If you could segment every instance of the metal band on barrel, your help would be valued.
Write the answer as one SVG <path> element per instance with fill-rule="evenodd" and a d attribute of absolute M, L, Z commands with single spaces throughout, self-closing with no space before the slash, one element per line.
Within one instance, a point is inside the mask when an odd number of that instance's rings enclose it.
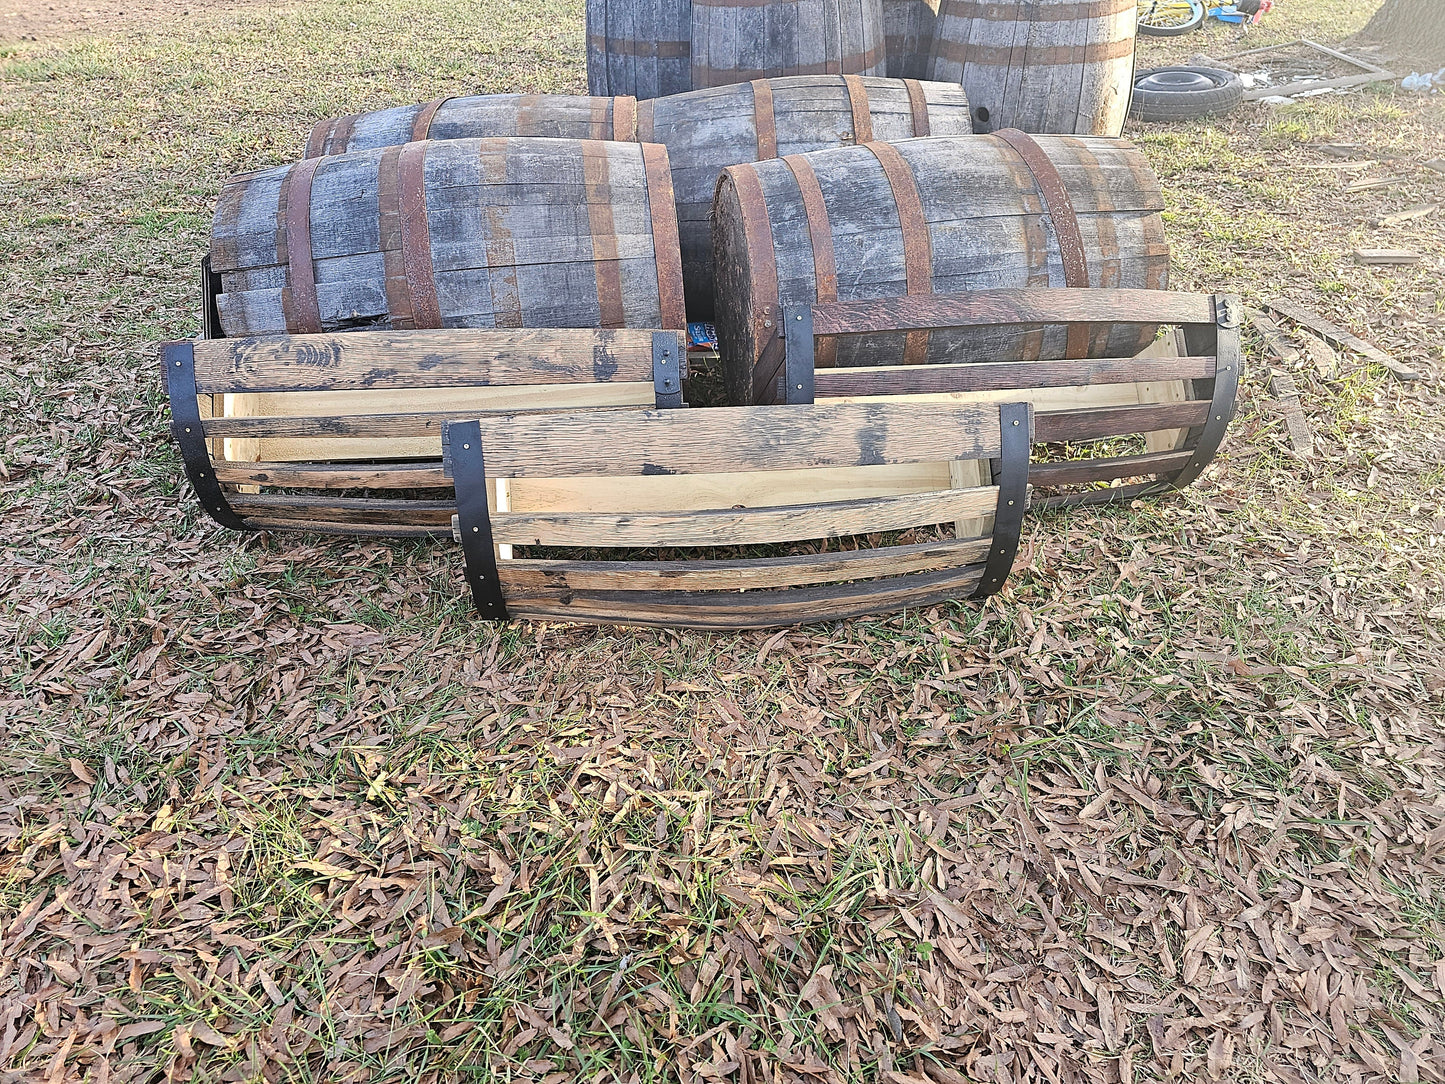
<path fill-rule="evenodd" d="M 915 79 L 905 79 L 903 81 L 908 95 L 912 120 L 912 130 L 914 137 L 925 137 L 931 134 L 931 128 L 927 101 L 921 83 Z"/>
<path fill-rule="evenodd" d="M 855 144 L 861 145 L 873 141 L 871 113 L 866 87 L 859 75 L 849 74 L 843 76 L 851 111 Z"/>
<path fill-rule="evenodd" d="M 285 249 L 289 286 L 283 293 L 283 311 L 289 333 L 318 333 L 322 330 L 314 271 L 310 233 L 310 203 L 312 180 L 324 158 L 302 160 L 292 167 L 284 181 L 281 192 L 281 218 L 285 225 Z"/>
<path fill-rule="evenodd" d="M 908 296 L 924 296 L 933 294 L 931 242 L 920 195 L 911 170 L 896 148 L 886 143 L 869 143 L 867 147 L 879 161 L 892 192 L 900 223 L 905 268 L 906 292 Z M 908 332 L 902 362 L 907 365 L 925 363 L 931 331 L 925 329 Z"/>
<path fill-rule="evenodd" d="M 666 147 L 656 143 L 643 143 L 641 147 L 647 189 L 648 205 L 653 232 L 654 259 L 656 270 L 661 326 L 670 329 L 686 329 L 686 319 L 679 233 L 673 184 Z"/>
<path fill-rule="evenodd" d="M 434 276 L 425 189 L 425 158 L 427 147 L 426 143 L 414 142 L 403 147 L 399 154 L 397 168 L 397 184 L 402 262 L 409 295 L 414 326 L 420 329 L 439 329 L 442 324 Z"/>
<path fill-rule="evenodd" d="M 992 134 L 1011 147 L 1021 158 L 1030 172 L 1047 214 L 1052 222 L 1060 253 L 1066 287 L 1087 289 L 1089 282 L 1086 255 L 1076 213 L 1063 181 L 1052 161 L 1034 139 L 1017 129 L 1003 129 Z M 1088 324 L 1069 324 L 1065 355 L 1070 358 L 1086 357 L 1089 351 L 1089 331 Z"/>
<path fill-rule="evenodd" d="M 772 160 L 778 156 L 776 133 L 776 120 L 771 84 L 765 79 L 752 80 L 750 84 L 753 93 L 754 117 L 756 136 L 756 161 Z"/>
<path fill-rule="evenodd" d="M 636 98 L 631 96 L 617 96 L 612 99 L 612 140 L 624 142 L 636 142 L 638 133 L 638 103 Z"/>
<path fill-rule="evenodd" d="M 442 97 L 425 105 L 414 119 L 410 137 L 411 142 L 421 141 L 430 138 L 430 130 L 436 114 L 439 108 L 451 98 L 449 97 Z"/>
<path fill-rule="evenodd" d="M 821 188 L 814 171 L 805 156 L 789 155 L 781 159 L 792 172 L 798 184 L 808 227 L 815 271 L 816 302 L 822 304 L 837 301 L 837 269 L 828 212 Z M 837 338 L 829 337 L 816 347 L 815 364 L 820 367 L 831 367 L 836 363 Z"/>

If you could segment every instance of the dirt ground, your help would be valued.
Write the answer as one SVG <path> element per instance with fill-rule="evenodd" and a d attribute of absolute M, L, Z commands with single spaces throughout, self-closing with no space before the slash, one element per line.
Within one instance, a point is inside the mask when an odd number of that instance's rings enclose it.
<path fill-rule="evenodd" d="M 112 32 L 122 26 L 145 23 L 176 16 L 188 16 L 195 12 L 217 12 L 245 5 L 235 3 L 219 4 L 181 0 L 118 0 L 99 4 L 85 0 L 57 0 L 53 3 L 34 0 L 10 0 L 0 4 L 0 41 L 44 41 L 77 33 L 103 31 Z"/>

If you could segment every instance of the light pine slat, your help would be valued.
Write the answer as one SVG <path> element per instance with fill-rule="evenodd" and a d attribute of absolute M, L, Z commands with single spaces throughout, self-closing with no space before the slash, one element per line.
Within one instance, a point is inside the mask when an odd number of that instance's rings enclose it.
<path fill-rule="evenodd" d="M 497 513 L 491 517 L 494 541 L 519 545 L 593 546 L 711 546 L 797 541 L 872 533 L 947 522 L 994 512 L 997 502 L 996 486 L 973 489 L 759 509 L 692 511 L 680 513 L 634 514 Z"/>
<path fill-rule="evenodd" d="M 450 330 L 395 332 L 387 331 L 200 341 L 195 344 L 196 386 L 201 393 L 341 390 L 517 384 L 558 384 L 648 380 L 652 378 L 652 330 L 517 329 L 502 331 Z M 681 337 L 678 333 L 679 350 L 686 348 Z"/>
<path fill-rule="evenodd" d="M 482 434 L 489 475 L 509 477 L 686 474 L 833 466 L 859 466 L 990 457 L 1000 454 L 999 421 L 996 408 L 970 405 L 955 406 L 879 401 L 809 409 L 787 406 L 676 411 L 630 411 L 506 417 L 486 420 Z"/>
<path fill-rule="evenodd" d="M 499 571 L 506 594 L 535 597 L 536 592 L 649 590 L 659 592 L 764 589 L 901 575 L 945 567 L 954 568 L 984 561 L 991 543 L 988 537 L 956 541 L 752 560 L 627 562 L 615 561 L 572 561 L 517 559 L 499 563 Z"/>

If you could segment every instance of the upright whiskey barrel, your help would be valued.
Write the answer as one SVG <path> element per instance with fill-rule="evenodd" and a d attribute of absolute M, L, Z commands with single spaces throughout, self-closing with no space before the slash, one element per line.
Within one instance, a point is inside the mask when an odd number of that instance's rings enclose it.
<path fill-rule="evenodd" d="M 928 77 L 933 28 L 936 18 L 935 10 L 927 0 L 882 0 L 885 33 L 886 73 L 889 77 L 924 79 Z"/>
<path fill-rule="evenodd" d="M 537 94 L 500 94 L 444 98 L 431 102 L 324 120 L 316 123 L 306 143 L 305 158 L 383 148 L 423 140 L 486 137 L 526 137 L 634 141 L 636 137 L 636 98 L 622 96 L 617 98 Z"/>
<path fill-rule="evenodd" d="M 713 253 L 709 215 L 719 172 L 728 166 L 880 139 L 906 139 L 913 136 L 966 134 L 971 131 L 967 99 L 958 85 L 851 76 L 799 76 L 707 89 L 638 104 L 638 138 L 666 144 L 672 165 L 688 311 L 695 319 L 709 319 L 714 311 Z"/>
<path fill-rule="evenodd" d="M 692 0 L 691 60 L 693 89 L 732 84 L 760 78 L 795 75 L 884 75 L 885 48 L 882 0 Z"/>
<path fill-rule="evenodd" d="M 1170 258 L 1159 212 L 1164 207 L 1158 183 L 1139 151 L 1125 141 L 1099 138 L 1037 137 L 1008 130 L 997 135 L 929 138 L 833 149 L 729 168 L 719 180 L 714 207 L 718 330 L 729 400 L 737 405 L 753 401 L 754 368 L 767 342 L 778 336 L 781 308 L 787 304 L 878 299 L 992 288 L 1079 286 L 1165 289 Z M 865 335 L 819 345 L 817 365 L 875 365 L 1052 359 L 1066 356 L 1066 327 L 959 329 L 929 333 Z M 1103 323 L 1090 326 L 1089 356 L 1131 356 L 1152 340 L 1154 328 Z"/>
<path fill-rule="evenodd" d="M 1137 4 L 1132 0 L 942 0 L 933 34 L 929 78 L 957 82 L 964 86 L 974 110 L 975 130 L 983 132 L 1013 127 L 1027 132 L 1119 136 L 1131 97 Z"/>
<path fill-rule="evenodd" d="M 712 88 L 637 103 L 631 98 L 500 95 L 449 99 L 436 108 L 428 127 L 423 125 L 425 107 L 415 106 L 319 123 L 313 132 L 308 151 L 325 154 L 383 145 L 380 140 L 404 141 L 410 133 L 428 130 L 434 139 L 544 133 L 534 130 L 544 125 L 575 137 L 629 139 L 667 145 L 680 230 L 687 309 L 693 319 L 710 319 L 713 311 L 712 249 L 709 216 L 718 173 L 729 165 L 879 139 L 894 140 L 926 135 L 959 135 L 971 132 L 968 103 L 960 85 L 854 76 L 794 76 Z"/>
<path fill-rule="evenodd" d="M 684 92 L 692 88 L 691 34 L 692 0 L 586 0 L 586 59 L 589 93 L 596 96 L 628 95 L 646 99 Z"/>
<path fill-rule="evenodd" d="M 433 141 L 318 158 L 233 178 L 223 187 L 213 224 L 211 262 L 222 278 L 217 310 L 226 336 L 371 328 L 560 327 L 681 327 L 684 319 L 676 218 L 666 149 L 660 145 L 584 140 L 498 138 Z"/>

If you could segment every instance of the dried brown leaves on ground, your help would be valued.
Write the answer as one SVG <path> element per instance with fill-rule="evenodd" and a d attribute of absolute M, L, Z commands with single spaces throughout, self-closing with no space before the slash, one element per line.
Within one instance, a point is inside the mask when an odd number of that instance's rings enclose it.
<path fill-rule="evenodd" d="M 995 601 L 802 630 L 722 636 L 474 622 L 451 546 L 238 537 L 208 525 L 183 485 L 146 341 L 192 332 L 192 271 L 222 172 L 286 156 L 345 84 L 352 109 L 461 88 L 575 86 L 575 54 L 549 68 L 553 16 L 498 7 L 401 10 L 321 4 L 294 15 L 232 13 L 115 51 L 94 42 L 20 53 L 0 73 L 14 109 L 0 123 L 6 355 L 0 471 L 0 1073 L 13 1080 L 656 1080 L 932 1082 L 1205 1079 L 1300 1081 L 1445 1080 L 1445 652 L 1445 433 L 1438 220 L 1412 220 L 1398 232 L 1435 261 L 1416 268 L 1359 268 L 1348 257 L 1382 213 L 1443 194 L 1418 162 L 1445 154 L 1441 106 L 1385 93 L 1136 134 L 1165 180 L 1179 286 L 1286 296 L 1324 312 L 1428 374 L 1407 387 L 1343 354 L 1340 373 L 1319 374 L 1304 355 L 1293 375 L 1315 436 L 1313 457 L 1292 455 L 1257 350 L 1225 456 L 1191 492 L 1161 503 L 1033 518 L 1013 586 Z M 1327 140 L 1405 156 L 1412 178 L 1404 190 L 1345 195 L 1315 144 Z M 452 68 L 454 41 L 412 31 L 510 20 L 524 27 L 534 50 Z M 405 54 L 393 71 L 357 42 Z"/>

